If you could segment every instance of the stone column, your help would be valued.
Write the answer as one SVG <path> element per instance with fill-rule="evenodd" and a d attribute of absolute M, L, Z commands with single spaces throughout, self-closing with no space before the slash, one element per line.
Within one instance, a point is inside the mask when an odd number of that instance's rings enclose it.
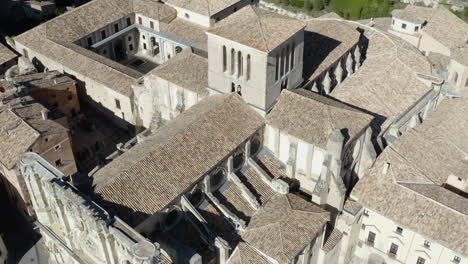
<path fill-rule="evenodd" d="M 311 89 L 312 91 L 318 93 L 319 91 L 318 87 L 317 86 L 317 81 L 314 81 L 313 85 Z"/>
<path fill-rule="evenodd" d="M 226 264 L 229 257 L 229 250 L 231 249 L 228 243 L 220 237 L 216 237 L 215 241 L 215 245 L 218 249 L 219 255 L 219 264 Z"/>
<path fill-rule="evenodd" d="M 354 52 L 355 64 L 355 70 L 356 72 L 359 68 L 361 64 L 360 65 L 361 61 L 361 54 L 360 50 L 358 46 L 357 45 Z"/>
<path fill-rule="evenodd" d="M 340 85 L 343 80 L 342 77 L 343 79 L 343 70 L 341 65 L 341 61 L 339 61 L 336 67 L 334 74 L 335 74 L 338 85 Z"/>
<path fill-rule="evenodd" d="M 346 63 L 347 77 L 349 77 L 353 72 L 353 60 L 352 55 L 353 54 L 349 53 L 347 58 Z"/>
<path fill-rule="evenodd" d="M 329 94 L 331 90 L 331 81 L 333 80 L 331 80 L 329 72 L 327 71 L 324 78 L 323 83 L 323 92 L 324 90 L 325 94 Z"/>

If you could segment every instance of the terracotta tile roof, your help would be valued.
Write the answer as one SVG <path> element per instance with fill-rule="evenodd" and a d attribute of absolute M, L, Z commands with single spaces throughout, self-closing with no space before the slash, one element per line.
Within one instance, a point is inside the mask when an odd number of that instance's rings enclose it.
<path fill-rule="evenodd" d="M 243 196 L 241 190 L 234 184 L 232 184 L 222 192 L 214 192 L 215 195 L 223 205 L 227 207 L 230 211 L 243 220 L 247 223 L 251 220 L 250 219 L 255 212 L 248 202 Z"/>
<path fill-rule="evenodd" d="M 241 242 L 237 247 L 227 262 L 227 264 L 254 264 L 252 263 L 259 264 L 271 264 L 274 262 L 269 261 L 268 258 L 267 258 L 255 249 L 249 246 L 247 243 Z"/>
<path fill-rule="evenodd" d="M 166 0 L 165 2 L 170 5 L 176 6 L 205 16 L 212 16 L 237 3 L 241 0 Z"/>
<path fill-rule="evenodd" d="M 450 174 L 466 179 L 468 175 L 468 163 L 464 158 L 468 150 L 467 131 L 468 121 L 465 114 L 468 109 L 468 102 L 461 99 L 444 99 L 435 112 L 431 113 L 425 122 L 401 136 L 396 143 L 387 148 L 378 158 L 375 164 L 356 185 L 351 195 L 366 207 L 404 226 L 461 254 L 468 255 L 468 229 L 467 200 L 458 195 L 440 187 Z M 388 165 L 387 173 L 384 175 L 384 169 Z"/>
<path fill-rule="evenodd" d="M 330 134 L 336 129 L 347 130 L 350 140 L 357 136 L 368 127 L 373 117 L 360 111 L 354 109 L 334 99 L 322 96 L 303 89 L 296 89 L 294 90 L 284 90 L 279 97 L 276 105 L 266 118 L 268 124 L 290 135 L 325 149 Z"/>
<path fill-rule="evenodd" d="M 449 10 L 444 7 L 438 7 L 434 12 L 432 16 L 429 20 L 427 24 L 422 30 L 429 35 L 450 49 L 453 49 L 465 45 L 468 40 L 468 24 L 454 14 Z"/>
<path fill-rule="evenodd" d="M 410 5 L 403 9 L 392 11 L 392 16 L 414 23 L 421 24 L 427 20 L 427 25 L 422 28 L 423 31 L 450 49 L 452 49 L 464 44 L 468 41 L 468 24 L 458 17 L 445 7 L 441 6 L 437 8 L 422 7 Z"/>
<path fill-rule="evenodd" d="M 344 206 L 344 210 L 352 214 L 352 215 L 356 215 L 362 207 L 362 205 L 355 201 L 349 199 L 345 202 Z"/>
<path fill-rule="evenodd" d="M 209 202 L 208 206 L 202 209 L 198 209 L 204 218 L 209 224 L 210 228 L 219 236 L 229 243 L 229 245 L 234 248 L 239 242 L 241 240 L 234 227 L 231 223 L 229 223 L 222 213 L 218 211 L 215 206 L 210 203 Z"/>
<path fill-rule="evenodd" d="M 130 96 L 132 92 L 131 85 L 137 83 L 136 79 L 141 78 L 142 74 L 107 58 L 74 44 L 73 42 L 93 32 L 126 16 L 133 16 L 135 12 L 158 20 L 170 22 L 176 15 L 176 11 L 172 8 L 161 3 L 150 0 L 94 0 L 22 34 L 16 38 L 17 42 L 46 57 L 64 66 L 65 70 L 70 69 L 103 84 L 112 89 L 126 96 Z"/>
<path fill-rule="evenodd" d="M 75 82 L 73 79 L 68 76 L 56 71 L 50 71 L 52 72 L 36 73 L 25 75 L 19 75 L 14 77 L 13 79 L 16 84 L 20 84 L 28 88 L 48 88 L 56 85 L 68 83 Z M 0 86 L 2 86 L 4 82 L 7 87 L 6 81 L 0 81 Z M 12 85 L 14 84 L 9 83 Z"/>
<path fill-rule="evenodd" d="M 399 184 L 409 189 L 441 204 L 459 212 L 465 215 L 468 215 L 468 203 L 467 199 L 462 196 L 455 193 L 439 185 L 431 184 L 423 184 L 403 183 Z"/>
<path fill-rule="evenodd" d="M 238 94 L 226 94 L 208 97 L 177 117 L 172 122 L 155 132 L 155 136 L 148 139 L 123 154 L 113 162 L 99 171 L 95 174 L 96 192 L 102 195 L 104 200 L 122 205 L 143 213 L 152 214 L 161 209 L 182 193 L 233 151 L 243 142 L 257 131 L 263 124 L 263 119 L 253 110 L 247 106 Z"/>
<path fill-rule="evenodd" d="M 206 34 L 207 28 L 194 24 L 180 18 L 176 18 L 167 25 L 161 25 L 161 31 L 168 33 L 196 44 L 196 47 L 203 50 L 207 50 L 207 36 Z"/>
<path fill-rule="evenodd" d="M 167 257 L 163 254 L 160 254 L 160 264 L 172 264 L 173 262 Z"/>
<path fill-rule="evenodd" d="M 357 29 L 357 25 L 351 24 L 343 21 L 331 20 L 313 19 L 308 21 L 305 29 L 304 44 L 304 76 L 308 77 L 309 80 L 313 80 L 325 70 L 327 69 L 358 43 L 361 33 Z"/>
<path fill-rule="evenodd" d="M 0 113 L 0 161 L 7 169 L 11 169 L 15 166 L 18 159 L 22 154 L 28 151 L 28 150 L 39 137 L 41 135 L 11 110 L 6 110 L 1 112 Z"/>
<path fill-rule="evenodd" d="M 207 59 L 192 53 L 190 50 L 185 50 L 172 59 L 151 71 L 152 74 L 186 89 L 201 95 L 207 95 L 208 93 L 207 89 L 208 85 L 208 63 Z"/>
<path fill-rule="evenodd" d="M 468 66 L 468 41 L 466 44 L 456 48 L 453 48 L 451 51 L 451 58 L 464 65 L 464 66 Z"/>
<path fill-rule="evenodd" d="M 430 19 L 435 11 L 435 9 L 428 7 L 424 7 L 413 5 L 408 5 L 406 8 L 402 9 L 397 9 L 392 11 L 392 17 L 393 17 L 417 24 L 422 24 Z"/>
<path fill-rule="evenodd" d="M 261 176 L 252 168 L 248 169 L 242 173 L 238 173 L 238 175 L 241 180 L 250 190 L 256 197 L 260 204 L 261 205 L 265 204 L 275 193 L 268 184 L 264 182 L 261 178 Z"/>
<path fill-rule="evenodd" d="M 335 228 L 328 237 L 323 246 L 323 250 L 326 252 L 328 252 L 335 248 L 335 247 L 341 240 L 343 236 L 343 233 L 339 231 L 339 230 Z"/>
<path fill-rule="evenodd" d="M 207 32 L 242 44 L 256 49 L 265 52 L 271 51 L 298 32 L 302 30 L 305 26 L 303 22 L 284 16 L 248 5 L 220 22 L 214 27 L 208 30 Z"/>
<path fill-rule="evenodd" d="M 283 263 L 289 263 L 320 231 L 329 219 L 330 214 L 319 207 L 293 194 L 281 195 L 277 194 L 270 199 L 265 205 L 260 208 L 252 218 L 247 230 L 241 235 L 245 242 L 272 258 Z"/>
<path fill-rule="evenodd" d="M 17 55 L 12 51 L 1 43 L 0 44 L 0 64 L 6 63 L 7 62 L 17 57 Z"/>
<path fill-rule="evenodd" d="M 414 47 L 410 44 L 398 38 L 384 33 L 374 29 L 367 28 L 365 34 L 369 41 L 365 60 L 359 70 L 349 77 L 339 86 L 330 92 L 330 96 L 348 104 L 355 106 L 373 113 L 376 117 L 386 121 L 382 126 L 382 131 L 398 117 L 431 89 L 418 79 L 417 74 L 419 73 L 431 75 L 432 71 L 430 62 Z"/>

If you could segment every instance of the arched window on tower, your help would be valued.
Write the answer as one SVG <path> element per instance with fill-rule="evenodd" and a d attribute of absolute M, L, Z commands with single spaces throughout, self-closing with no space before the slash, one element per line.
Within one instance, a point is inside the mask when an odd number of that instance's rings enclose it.
<path fill-rule="evenodd" d="M 247 80 L 250 80 L 251 70 L 251 59 L 250 55 L 247 55 L 247 70 L 246 68 L 247 73 L 246 71 L 247 77 L 246 75 Z"/>
<path fill-rule="evenodd" d="M 235 73 L 235 53 L 234 49 L 231 49 L 231 70 L 230 68 L 231 74 L 233 74 Z"/>
<path fill-rule="evenodd" d="M 243 59 L 241 51 L 238 51 L 238 77 L 242 76 L 243 74 Z"/>
<path fill-rule="evenodd" d="M 281 78 L 284 74 L 284 63 L 285 53 L 285 49 L 283 48 L 281 52 L 280 67 L 280 76 Z"/>
<path fill-rule="evenodd" d="M 277 81 L 279 76 L 279 54 L 277 54 L 276 57 L 276 61 L 275 76 L 275 81 Z"/>
<path fill-rule="evenodd" d="M 223 72 L 226 72 L 227 68 L 227 55 L 226 46 L 223 46 L 223 55 L 222 53 L 223 59 Z"/>
<path fill-rule="evenodd" d="M 456 85 L 458 81 L 458 73 L 456 72 L 454 72 L 453 79 L 453 83 Z"/>
<path fill-rule="evenodd" d="M 291 70 L 292 70 L 294 66 L 295 48 L 295 44 L 293 41 L 292 45 L 291 56 Z"/>

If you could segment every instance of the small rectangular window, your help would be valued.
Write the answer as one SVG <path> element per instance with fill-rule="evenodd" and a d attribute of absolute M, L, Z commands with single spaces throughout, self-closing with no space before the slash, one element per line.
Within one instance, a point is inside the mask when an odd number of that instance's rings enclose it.
<path fill-rule="evenodd" d="M 87 41 L 88 46 L 92 46 L 93 42 L 91 37 L 89 37 L 88 36 Z"/>
<path fill-rule="evenodd" d="M 151 29 L 154 29 L 154 22 L 152 21 L 150 21 L 150 25 Z"/>
<path fill-rule="evenodd" d="M 138 17 L 139 24 L 144 24 L 142 22 L 142 18 L 140 17 Z"/>
<path fill-rule="evenodd" d="M 370 231 L 369 232 L 367 240 L 367 243 L 371 245 L 374 245 L 376 236 L 376 234 Z"/>
<path fill-rule="evenodd" d="M 102 32 L 101 30 L 101 39 L 105 39 L 106 37 L 106 33 L 104 29 Z"/>
<path fill-rule="evenodd" d="M 416 26 L 415 28 L 415 32 L 418 32 L 419 30 L 419 26 Z"/>
<path fill-rule="evenodd" d="M 59 144 L 55 146 L 54 147 L 55 152 L 56 151 L 60 149 L 61 147 L 61 145 Z"/>
<path fill-rule="evenodd" d="M 119 31 L 119 25 L 118 24 L 114 24 L 114 31 L 117 32 Z"/>
<path fill-rule="evenodd" d="M 402 25 L 403 30 L 404 29 L 406 29 L 406 25 L 407 26 L 404 22 Z"/>
<path fill-rule="evenodd" d="M 425 264 L 425 259 L 421 257 L 418 257 L 416 264 Z"/>
<path fill-rule="evenodd" d="M 392 20 L 392 25 L 396 24 L 395 23 L 395 20 L 393 18 Z"/>
<path fill-rule="evenodd" d="M 396 229 L 396 233 L 401 234 L 402 234 L 403 230 L 401 227 L 397 227 Z"/>
<path fill-rule="evenodd" d="M 121 109 L 121 105 L 119 100 L 117 99 L 115 99 L 115 104 L 117 109 Z"/>
<path fill-rule="evenodd" d="M 129 50 L 132 51 L 133 51 L 133 45 L 131 43 L 129 46 Z"/>
<path fill-rule="evenodd" d="M 424 247 L 429 248 L 430 248 L 431 244 L 431 242 L 427 240 L 425 240 L 424 243 Z"/>
<path fill-rule="evenodd" d="M 147 46 L 144 42 L 143 47 L 145 51 L 147 48 Z"/>
<path fill-rule="evenodd" d="M 55 161 L 55 163 L 56 167 L 60 167 L 63 166 L 63 162 L 62 159 L 59 159 Z"/>
<path fill-rule="evenodd" d="M 393 243 L 392 242 L 389 252 L 390 255 L 396 256 L 398 249 L 398 245 L 397 245 Z"/>
<path fill-rule="evenodd" d="M 126 22 L 127 20 L 127 26 L 130 26 L 131 24 L 131 19 L 129 18 L 127 18 Z"/>

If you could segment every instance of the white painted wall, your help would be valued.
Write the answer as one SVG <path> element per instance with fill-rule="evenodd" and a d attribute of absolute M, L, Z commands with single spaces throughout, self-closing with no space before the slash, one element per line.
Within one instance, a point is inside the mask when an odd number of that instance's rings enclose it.
<path fill-rule="evenodd" d="M 173 7 L 177 12 L 177 17 L 183 19 L 192 23 L 200 25 L 204 27 L 209 27 L 210 25 L 210 18 L 211 17 L 200 14 L 194 12 L 186 9 L 185 8 L 172 5 L 169 3 L 165 3 L 169 6 Z"/>
<path fill-rule="evenodd" d="M 359 240 L 363 242 L 361 247 L 356 247 L 355 255 L 363 259 L 367 259 L 370 254 L 379 254 L 389 263 L 416 263 L 419 256 L 425 259 L 425 264 L 444 264 L 453 263 L 454 256 L 461 257 L 461 264 L 468 264 L 468 258 L 442 245 L 431 239 L 413 231 L 371 210 L 367 209 L 369 216 L 363 216 L 362 223 L 363 225 L 359 234 Z M 390 248 L 391 243 L 398 245 L 398 251 L 395 259 L 389 257 L 387 254 Z M 366 243 L 368 236 L 370 230 L 376 234 L 374 246 L 367 245 Z M 404 229 L 400 235 L 396 231 L 398 226 Z M 430 241 L 430 247 L 426 248 L 424 245 L 425 240 Z"/>
<path fill-rule="evenodd" d="M 420 32 L 421 30 L 422 24 L 419 24 L 403 20 L 398 18 L 392 17 L 392 23 L 391 28 L 396 31 L 409 34 L 415 34 Z"/>
<path fill-rule="evenodd" d="M 453 59 L 449 62 L 448 69 L 448 82 L 452 85 L 460 92 L 464 91 L 468 91 L 468 65 L 464 65 L 460 63 Z"/>
<path fill-rule="evenodd" d="M 232 91 L 232 83 L 236 87 L 240 86 L 242 95 L 245 101 L 252 106 L 265 114 L 274 104 L 281 91 L 281 83 L 288 78 L 288 84 L 286 88 L 296 88 L 302 81 L 303 59 L 302 61 L 303 47 L 303 31 L 300 31 L 271 52 L 266 53 L 250 47 L 224 38 L 219 36 L 208 33 L 209 70 L 208 74 L 210 93 L 228 93 Z M 286 45 L 290 45 L 295 43 L 294 62 L 294 67 L 280 78 L 275 80 L 276 57 Z M 243 74 L 239 76 L 238 67 L 238 52 L 242 53 Z M 226 71 L 223 62 L 223 47 L 226 47 Z M 250 75 L 247 74 L 247 58 L 250 54 Z M 231 53 L 234 49 L 234 70 L 232 70 L 232 58 Z"/>

